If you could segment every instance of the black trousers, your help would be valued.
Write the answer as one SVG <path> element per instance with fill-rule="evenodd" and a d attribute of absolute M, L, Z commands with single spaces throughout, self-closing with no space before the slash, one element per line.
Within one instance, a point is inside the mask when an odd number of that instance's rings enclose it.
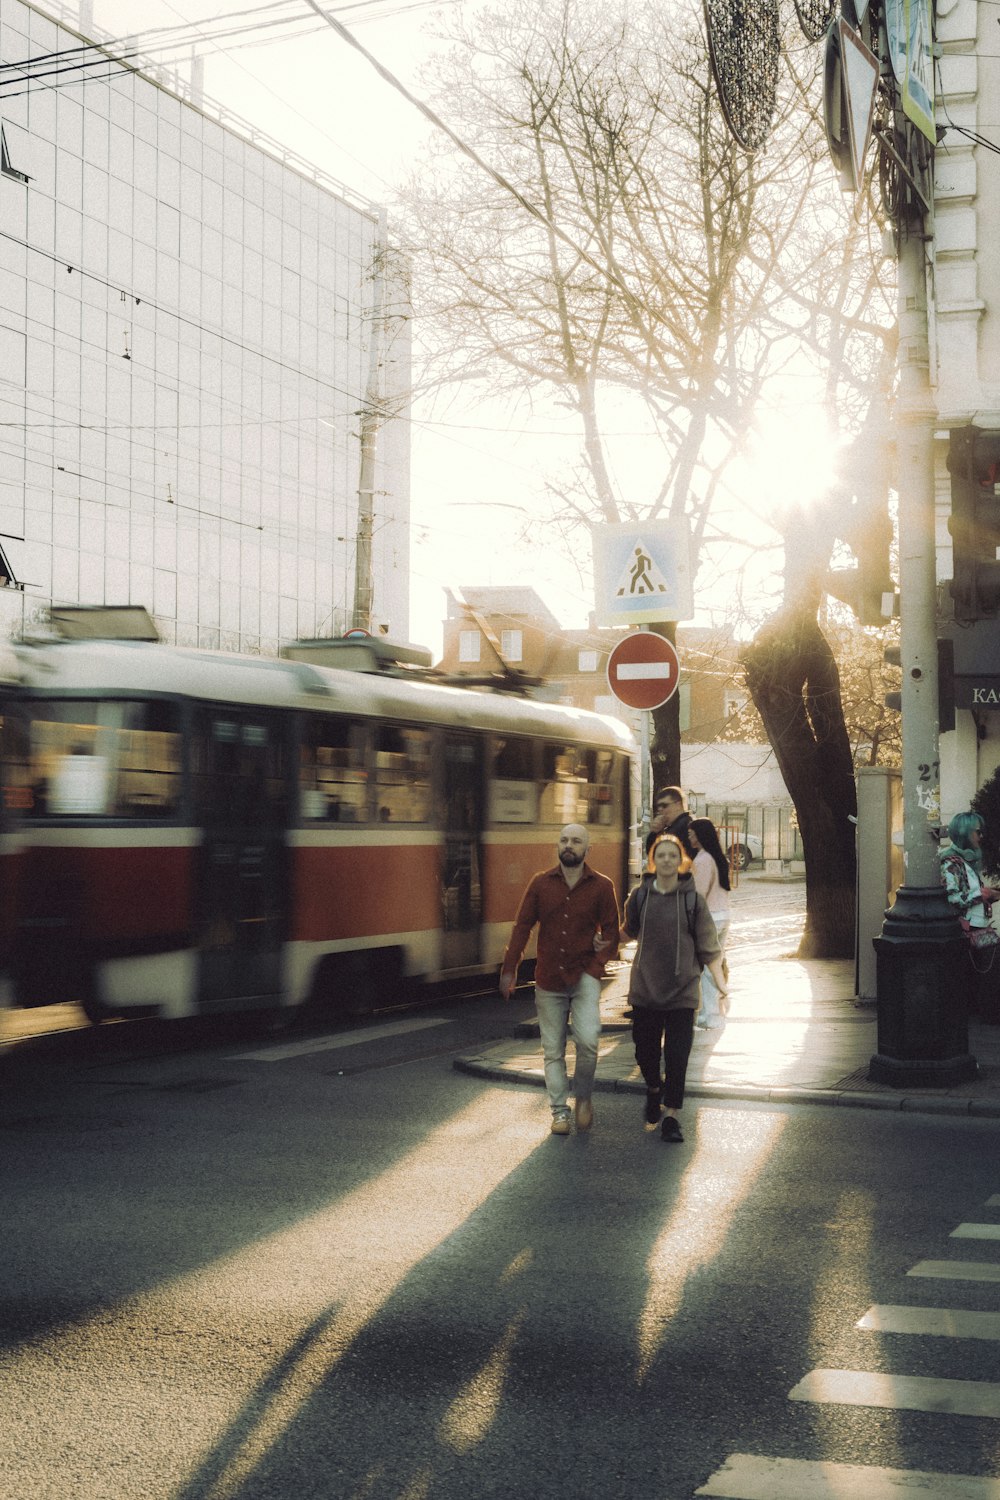
<path fill-rule="evenodd" d="M 683 1103 L 687 1064 L 693 1040 L 695 1009 L 690 1007 L 667 1010 L 634 1007 L 632 1027 L 636 1061 L 649 1090 L 661 1088 L 661 1052 L 663 1060 L 665 1076 L 662 1098 L 666 1108 L 680 1109 Z"/>

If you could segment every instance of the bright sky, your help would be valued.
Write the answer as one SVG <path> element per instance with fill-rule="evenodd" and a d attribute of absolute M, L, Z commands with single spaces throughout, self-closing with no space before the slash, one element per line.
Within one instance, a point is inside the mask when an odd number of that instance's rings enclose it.
<path fill-rule="evenodd" d="M 570 546 L 532 523 L 546 474 L 578 462 L 578 436 L 566 413 L 546 406 L 499 407 L 483 390 L 481 404 L 468 400 L 434 408 L 418 403 L 414 411 L 412 469 L 411 639 L 439 651 L 447 585 L 532 584 L 566 627 L 583 627 L 594 604 L 587 539 L 581 536 Z M 204 92 L 355 190 L 391 207 L 394 185 L 412 168 L 432 126 L 301 0 L 244 0 L 243 15 L 226 29 L 265 18 L 287 20 L 288 39 L 276 42 L 277 29 L 266 30 L 266 45 L 239 46 L 235 37 L 208 42 L 204 48 Z M 434 25 L 463 0 L 356 0 L 329 7 L 370 51 L 419 96 L 419 66 L 434 48 Z M 93 0 L 96 27 L 117 37 L 148 28 L 200 23 L 208 36 L 220 29 L 219 18 L 242 11 L 237 0 Z M 662 472 L 662 449 L 654 431 L 623 410 L 608 456 L 622 492 L 644 508 L 656 493 Z M 703 579 L 724 611 L 731 602 L 732 582 L 724 584 L 725 558 L 720 550 Z M 767 551 L 748 586 L 755 596 L 771 577 L 780 555 Z M 765 445 L 760 457 L 762 489 L 775 490 L 774 452 Z M 739 529 L 760 535 L 760 518 L 746 515 Z M 720 513 L 718 522 L 730 533 L 737 527 Z"/>

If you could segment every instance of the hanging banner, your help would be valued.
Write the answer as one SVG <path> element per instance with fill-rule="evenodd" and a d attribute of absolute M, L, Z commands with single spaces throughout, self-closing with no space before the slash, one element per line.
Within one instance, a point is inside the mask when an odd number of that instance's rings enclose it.
<path fill-rule="evenodd" d="M 905 0 L 906 65 L 902 85 L 902 106 L 905 114 L 932 144 L 936 144 L 936 132 L 934 115 L 934 88 L 933 26 L 930 6 L 932 0 Z"/>

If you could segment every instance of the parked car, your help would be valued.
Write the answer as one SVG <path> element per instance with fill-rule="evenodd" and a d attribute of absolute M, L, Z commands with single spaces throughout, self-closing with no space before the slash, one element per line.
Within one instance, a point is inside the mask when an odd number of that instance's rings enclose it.
<path fill-rule="evenodd" d="M 761 859 L 763 855 L 762 840 L 757 836 L 744 832 L 735 837 L 728 846 L 727 850 L 732 866 L 737 870 L 742 871 L 746 870 L 754 859 Z"/>

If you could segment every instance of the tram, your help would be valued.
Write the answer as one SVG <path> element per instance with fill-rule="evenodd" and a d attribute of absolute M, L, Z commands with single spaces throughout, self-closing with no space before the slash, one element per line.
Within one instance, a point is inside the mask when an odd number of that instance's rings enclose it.
<path fill-rule="evenodd" d="M 279 660 L 215 654 L 139 640 L 55 639 L 19 647 L 21 729 L 4 753 L 19 817 L 19 892 L 10 947 L 13 1002 L 27 1007 L 74 1000 L 95 1020 L 143 1013 L 175 1018 L 230 1010 L 325 1005 L 346 1015 L 364 1014 L 411 985 L 496 972 L 522 890 L 533 873 L 552 863 L 558 828 L 571 820 L 588 826 L 591 865 L 611 877 L 623 899 L 627 877 L 631 736 L 613 719 L 512 694 L 443 684 L 392 657 L 382 641 L 324 655 L 304 643 Z"/>
<path fill-rule="evenodd" d="M 21 781 L 24 763 L 23 722 L 18 711 L 17 698 L 20 671 L 16 656 L 6 644 L 0 644 L 0 1005 L 10 1002 L 9 982 L 18 908 L 21 865 L 21 816 L 28 793 Z"/>

